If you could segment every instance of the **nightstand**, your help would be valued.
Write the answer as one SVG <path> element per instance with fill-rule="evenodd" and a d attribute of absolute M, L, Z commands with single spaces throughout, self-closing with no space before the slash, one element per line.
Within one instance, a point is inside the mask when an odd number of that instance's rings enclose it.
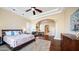
<path fill-rule="evenodd" d="M 0 36 L 0 45 L 2 45 L 2 38 Z"/>

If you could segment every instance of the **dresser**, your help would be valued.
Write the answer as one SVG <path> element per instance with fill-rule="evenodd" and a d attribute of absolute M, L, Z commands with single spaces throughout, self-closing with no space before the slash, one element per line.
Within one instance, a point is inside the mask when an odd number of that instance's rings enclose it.
<path fill-rule="evenodd" d="M 63 33 L 61 35 L 61 50 L 64 51 L 77 51 L 78 50 L 79 52 L 79 40 L 77 40 L 75 35 L 71 34 Z"/>

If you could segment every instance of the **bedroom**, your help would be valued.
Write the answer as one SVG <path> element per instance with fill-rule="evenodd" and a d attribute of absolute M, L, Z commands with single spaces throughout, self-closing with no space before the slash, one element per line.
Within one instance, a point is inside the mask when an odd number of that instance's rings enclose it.
<path fill-rule="evenodd" d="M 48 35 L 52 36 L 53 39 L 51 40 L 54 40 L 52 45 L 56 45 L 56 50 L 60 50 L 61 48 L 60 46 L 59 48 L 61 41 L 60 43 L 61 39 L 61 33 L 65 33 L 76 34 L 76 33 L 75 31 L 71 31 L 70 28 L 71 28 L 70 25 L 70 17 L 78 8 L 75 7 L 74 9 L 74 7 L 70 8 L 60 8 L 46 7 L 36 7 L 39 9 L 43 10 L 43 13 L 38 14 L 40 13 L 38 11 L 36 15 L 33 15 L 32 12 L 34 10 L 27 12 L 25 12 L 25 10 L 31 8 L 29 7 L 30 8 L 26 7 L 27 8 L 23 7 L 24 8 L 20 7 L 13 7 L 15 8 L 10 7 L 4 8 L 5 7 L 1 8 L 0 9 L 0 37 L 2 37 L 2 30 L 11 30 L 9 31 L 14 30 L 14 32 L 16 28 L 16 30 L 20 29 L 19 30 L 21 29 L 23 33 L 28 34 L 26 33 L 39 32 L 41 33 L 41 36 L 43 32 L 43 35 Z M 32 43 L 30 47 L 30 43 L 28 47 L 26 45 L 26 49 L 24 49 L 25 51 L 34 49 L 34 41 L 33 44 Z M 9 50 L 5 45 L 4 43 L 0 48 L 6 51 L 7 50 Z M 48 37 L 49 36 L 45 36 L 46 40 Z M 48 25 L 51 27 L 49 27 L 44 25 Z M 36 35 L 40 33 L 35 33 L 37 34 L 33 34 Z M 35 39 L 37 39 L 36 37 Z"/>

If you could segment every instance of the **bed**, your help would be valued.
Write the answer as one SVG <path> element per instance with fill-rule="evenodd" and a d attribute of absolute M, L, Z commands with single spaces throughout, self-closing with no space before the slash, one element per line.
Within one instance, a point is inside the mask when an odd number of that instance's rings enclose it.
<path fill-rule="evenodd" d="M 11 47 L 11 50 L 18 50 L 32 42 L 33 42 L 35 37 L 34 36 L 34 35 L 27 33 L 28 34 L 23 34 L 21 29 L 9 29 L 5 30 L 2 30 L 2 38 L 5 43 L 9 46 L 10 49 Z"/>

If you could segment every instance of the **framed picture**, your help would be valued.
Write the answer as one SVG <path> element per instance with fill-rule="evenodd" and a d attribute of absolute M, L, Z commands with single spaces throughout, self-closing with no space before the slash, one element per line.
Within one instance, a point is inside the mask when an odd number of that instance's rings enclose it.
<path fill-rule="evenodd" d="M 72 14 L 70 19 L 71 25 L 71 30 L 74 31 L 79 31 L 79 9 L 77 10 Z"/>

